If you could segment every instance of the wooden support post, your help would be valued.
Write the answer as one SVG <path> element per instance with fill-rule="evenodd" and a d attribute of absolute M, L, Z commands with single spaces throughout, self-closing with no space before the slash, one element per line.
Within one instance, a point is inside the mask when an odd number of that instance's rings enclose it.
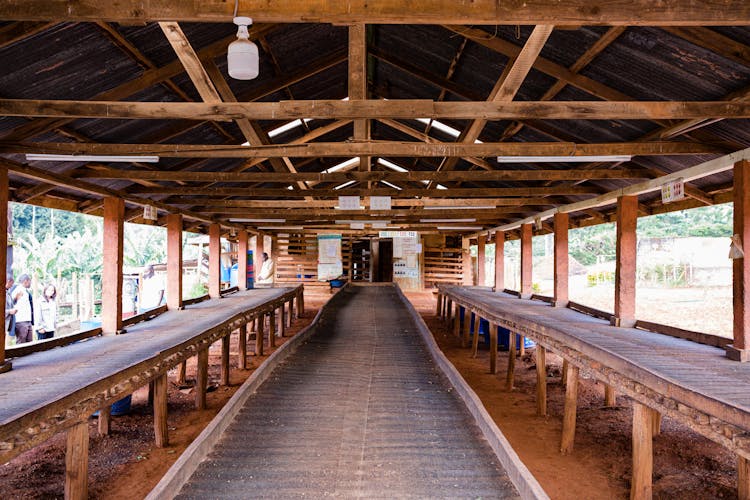
<path fill-rule="evenodd" d="M 286 329 L 286 303 L 283 301 L 279 309 L 279 328 L 281 337 L 285 337 Z"/>
<path fill-rule="evenodd" d="M 485 271 L 486 263 L 485 247 L 486 241 L 485 237 L 480 235 L 478 238 L 477 251 L 477 286 L 485 286 L 485 281 L 486 275 Z"/>
<path fill-rule="evenodd" d="M 652 498 L 653 450 L 653 423 L 652 410 L 646 406 L 634 401 L 633 406 L 633 417 L 632 440 L 633 467 L 630 496 L 631 500 L 644 500 Z"/>
<path fill-rule="evenodd" d="M 539 416 L 546 416 L 547 390 L 546 352 L 545 347 L 540 344 L 536 344 L 536 365 L 537 379 L 536 392 L 537 414 Z"/>
<path fill-rule="evenodd" d="M 496 374 L 497 370 L 498 343 L 498 329 L 496 324 L 490 322 L 489 326 L 490 346 L 490 374 Z"/>
<path fill-rule="evenodd" d="M 294 300 L 290 298 L 289 303 L 288 324 L 289 329 L 293 326 L 294 310 Z"/>
<path fill-rule="evenodd" d="M 255 268 L 255 275 L 257 276 L 261 265 L 263 261 L 262 256 L 265 250 L 265 233 L 259 232 L 256 237 L 255 242 L 254 264 Z"/>
<path fill-rule="evenodd" d="M 653 436 L 657 436 L 660 435 L 661 429 L 662 418 L 662 414 L 657 411 L 652 409 L 652 426 Z"/>
<path fill-rule="evenodd" d="M 750 460 L 738 455 L 737 459 L 738 493 L 738 500 L 750 500 Z"/>
<path fill-rule="evenodd" d="M 102 331 L 104 335 L 115 335 L 123 329 L 122 310 L 122 283 L 124 214 L 124 199 L 107 196 L 104 200 L 103 244 L 102 295 Z"/>
<path fill-rule="evenodd" d="M 473 335 L 472 340 L 472 357 L 476 359 L 478 352 L 478 345 L 480 329 L 480 323 L 481 319 L 478 314 L 474 315 L 473 313 L 474 320 L 474 324 L 472 334 Z"/>
<path fill-rule="evenodd" d="M 521 291 L 520 289 L 521 298 L 530 298 L 532 294 L 532 224 L 522 224 L 521 229 Z"/>
<path fill-rule="evenodd" d="M 734 312 L 733 343 L 726 347 L 726 356 L 734 361 L 747 362 L 750 358 L 750 290 L 746 289 L 750 286 L 750 258 L 746 259 L 742 258 L 733 259 L 733 308 Z M 733 192 L 734 210 L 734 233 L 739 239 L 744 252 L 750 252 L 750 161 L 739 161 L 734 166 L 734 188 Z"/>
<path fill-rule="evenodd" d="M 173 310 L 183 309 L 182 286 L 182 269 L 183 265 L 182 250 L 182 241 L 183 219 L 181 214 L 169 214 L 167 217 L 167 285 L 166 296 L 168 309 Z"/>
<path fill-rule="evenodd" d="M 461 334 L 461 318 L 460 313 L 462 309 L 459 305 L 460 304 L 456 303 L 455 322 L 454 320 L 453 328 L 453 332 L 456 337 L 459 338 Z"/>
<path fill-rule="evenodd" d="M 566 391 L 565 396 L 562 434 L 561 445 L 561 451 L 564 455 L 573 451 L 576 426 L 577 401 L 579 377 L 579 368 L 571 363 L 568 364 Z"/>
<path fill-rule="evenodd" d="M 263 356 L 264 330 L 264 326 L 265 320 L 264 313 L 260 312 L 256 317 L 256 335 L 255 356 Z"/>
<path fill-rule="evenodd" d="M 195 390 L 196 402 L 196 407 L 198 410 L 202 410 L 206 408 L 206 392 L 208 381 L 208 347 L 198 350 L 197 359 L 197 370 Z"/>
<path fill-rule="evenodd" d="M 230 382 L 229 380 L 230 370 L 230 345 L 231 335 L 227 334 L 221 338 L 221 360 L 220 381 L 221 385 L 228 386 Z"/>
<path fill-rule="evenodd" d="M 567 359 L 563 359 L 561 378 L 561 385 L 565 386 L 567 383 L 567 377 L 568 373 L 567 372 L 569 364 L 568 360 Z"/>
<path fill-rule="evenodd" d="M 168 410 L 168 381 L 166 373 L 157 377 L 154 381 L 154 421 L 155 445 L 160 448 L 165 447 L 169 445 L 167 420 Z"/>
<path fill-rule="evenodd" d="M 509 338 L 509 342 L 508 361 L 506 377 L 506 391 L 512 391 L 514 387 L 515 366 L 516 350 L 516 333 L 510 331 Z"/>
<path fill-rule="evenodd" d="M 632 327 L 635 323 L 635 300 L 636 260 L 637 242 L 636 235 L 638 200 L 637 196 L 620 196 L 617 203 L 617 225 L 615 288 L 615 299 L 614 314 L 612 322 L 615 326 Z"/>
<path fill-rule="evenodd" d="M 8 172 L 6 167 L 0 165 L 0 268 L 3 274 L 7 273 L 8 224 L 9 218 L 8 200 L 9 200 Z M 0 341 L 0 374 L 9 371 L 12 367 L 12 362 L 5 360 L 5 354 L 6 332 L 4 327 L 2 330 L 3 335 Z M 1 294 L 0 303 L 5 311 L 6 302 L 6 294 Z"/>
<path fill-rule="evenodd" d="M 147 405 L 153 407 L 154 401 L 154 382 L 153 380 L 148 382 L 148 386 Z"/>
<path fill-rule="evenodd" d="M 569 215 L 566 213 L 556 213 L 554 216 L 554 269 L 553 273 L 554 281 L 554 307 L 563 307 L 567 306 L 569 299 L 568 283 L 569 279 L 568 231 L 569 223 Z"/>
<path fill-rule="evenodd" d="M 217 222 L 209 225 L 209 296 L 212 298 L 220 298 L 220 281 L 221 277 L 220 260 L 221 253 L 220 234 L 220 226 Z"/>
<path fill-rule="evenodd" d="M 305 312 L 304 293 L 304 289 L 303 289 L 299 291 L 298 298 L 298 318 L 300 318 L 304 317 Z"/>
<path fill-rule="evenodd" d="M 178 381 L 177 381 L 179 385 L 184 385 L 187 381 L 186 377 L 187 367 L 187 363 L 186 361 L 182 361 L 178 367 Z"/>
<path fill-rule="evenodd" d="M 446 323 L 450 328 L 450 322 L 452 317 L 452 313 L 453 303 L 452 301 L 449 297 L 447 300 L 447 306 L 445 316 Z"/>
<path fill-rule="evenodd" d="M 89 442 L 89 431 L 88 422 L 85 420 L 68 429 L 67 434 L 66 459 L 65 457 L 66 468 L 64 492 L 64 498 L 67 500 L 84 500 L 88 498 L 88 464 Z"/>
<path fill-rule="evenodd" d="M 238 329 L 238 368 L 243 370 L 247 369 L 247 341 L 249 330 L 249 323 L 242 326 Z"/>
<path fill-rule="evenodd" d="M 612 407 L 616 406 L 616 392 L 614 388 L 608 384 L 605 384 L 604 388 L 605 390 L 605 406 Z"/>
<path fill-rule="evenodd" d="M 504 231 L 495 231 L 495 292 L 501 292 L 505 289 L 504 282 L 504 249 L 505 235 Z"/>
<path fill-rule="evenodd" d="M 470 338 L 471 318 L 474 314 L 467 308 L 465 308 L 465 311 L 463 325 L 463 333 L 461 345 L 463 348 L 467 347 Z"/>
<path fill-rule="evenodd" d="M 526 340 L 525 336 L 521 336 L 520 339 L 520 343 L 518 347 L 518 355 L 522 358 L 525 354 L 525 340 Z"/>
<path fill-rule="evenodd" d="M 269 324 L 269 347 L 276 347 L 276 309 L 271 309 L 268 314 Z"/>
<path fill-rule="evenodd" d="M 441 318 L 442 314 L 441 316 L 442 294 L 440 293 L 437 294 L 436 309 L 436 317 Z"/>
<path fill-rule="evenodd" d="M 241 229 L 238 233 L 238 259 L 237 263 L 238 267 L 237 283 L 240 290 L 247 290 L 247 275 L 248 253 L 248 243 L 249 237 L 247 231 Z"/>
<path fill-rule="evenodd" d="M 470 249 L 470 240 L 467 238 L 462 238 L 462 284 L 465 286 L 471 286 L 473 283 L 473 268 L 471 260 Z"/>
<path fill-rule="evenodd" d="M 105 436 L 110 434 L 111 430 L 111 406 L 107 405 L 99 410 L 98 417 L 98 434 L 101 436 Z"/>

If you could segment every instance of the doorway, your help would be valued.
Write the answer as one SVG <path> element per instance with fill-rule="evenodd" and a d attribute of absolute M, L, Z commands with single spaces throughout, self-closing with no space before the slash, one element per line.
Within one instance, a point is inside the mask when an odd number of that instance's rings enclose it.
<path fill-rule="evenodd" d="M 372 278 L 372 282 L 393 282 L 393 241 L 390 239 L 384 239 L 382 240 L 372 240 L 372 263 L 373 269 Z"/>

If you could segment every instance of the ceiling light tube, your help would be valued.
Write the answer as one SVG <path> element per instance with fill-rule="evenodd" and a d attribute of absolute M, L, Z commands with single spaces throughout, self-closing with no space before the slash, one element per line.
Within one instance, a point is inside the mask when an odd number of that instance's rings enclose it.
<path fill-rule="evenodd" d="M 477 210 L 494 209 L 497 207 L 493 205 L 486 205 L 482 206 L 426 206 L 422 208 L 425 210 Z"/>
<path fill-rule="evenodd" d="M 451 223 L 456 222 L 467 223 L 476 222 L 476 218 L 468 218 L 464 219 L 420 219 L 420 223 Z"/>
<path fill-rule="evenodd" d="M 26 161 L 48 161 L 91 162 L 95 161 L 108 162 L 127 162 L 150 163 L 155 163 L 159 162 L 159 156 L 116 155 L 80 155 L 58 154 L 26 154 Z"/>
<path fill-rule="evenodd" d="M 623 162 L 632 160 L 632 156 L 628 155 L 607 155 L 585 156 L 574 156 L 497 156 L 497 163 L 536 163 L 565 162 Z"/>
<path fill-rule="evenodd" d="M 287 219 L 263 219 L 241 218 L 231 218 L 230 221 L 231 222 L 258 223 L 285 223 Z"/>
<path fill-rule="evenodd" d="M 481 226 L 438 226 L 437 229 L 440 230 L 449 230 L 470 231 L 478 231 L 483 229 L 483 227 Z"/>
<path fill-rule="evenodd" d="M 305 226 L 264 226 L 260 227 L 260 226 L 256 229 L 261 230 L 303 230 Z"/>

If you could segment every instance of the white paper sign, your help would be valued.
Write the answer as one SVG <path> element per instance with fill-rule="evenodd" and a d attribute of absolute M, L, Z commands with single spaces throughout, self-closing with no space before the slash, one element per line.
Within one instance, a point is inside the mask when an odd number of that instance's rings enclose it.
<path fill-rule="evenodd" d="M 664 203 L 668 203 L 684 199 L 685 195 L 684 188 L 684 180 L 681 178 L 677 179 L 677 180 L 661 185 L 662 201 Z"/>
<path fill-rule="evenodd" d="M 360 196 L 338 196 L 339 204 L 339 210 L 360 210 Z"/>
<path fill-rule="evenodd" d="M 371 210 L 391 210 L 391 196 L 370 196 L 370 206 Z"/>
<path fill-rule="evenodd" d="M 146 205 L 144 208 L 143 218 L 147 220 L 157 220 L 158 218 L 158 214 L 157 210 L 154 206 Z"/>

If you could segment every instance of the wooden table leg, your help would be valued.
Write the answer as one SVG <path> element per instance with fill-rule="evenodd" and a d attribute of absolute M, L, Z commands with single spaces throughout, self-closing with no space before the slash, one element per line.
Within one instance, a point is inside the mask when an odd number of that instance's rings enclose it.
<path fill-rule="evenodd" d="M 249 330 L 249 323 L 244 325 L 239 328 L 238 343 L 238 365 L 239 369 L 243 370 L 247 369 L 247 341 Z"/>
<path fill-rule="evenodd" d="M 566 386 L 567 382 L 567 377 L 568 363 L 567 359 L 564 359 L 563 361 L 561 379 L 561 385 Z"/>
<path fill-rule="evenodd" d="M 460 337 L 461 320 L 460 319 L 460 312 L 462 309 L 457 303 L 456 306 L 456 310 L 455 319 L 453 327 L 453 330 L 454 334 L 457 338 Z"/>
<path fill-rule="evenodd" d="M 643 500 L 652 498 L 653 453 L 652 449 L 653 443 L 653 421 L 652 410 L 646 406 L 634 401 L 633 406 L 633 420 L 632 439 L 633 467 L 630 496 L 631 500 Z"/>
<path fill-rule="evenodd" d="M 481 319 L 478 314 L 475 317 L 473 332 L 472 345 L 472 357 L 476 359 L 478 352 L 478 345 L 480 329 L 480 325 Z"/>
<path fill-rule="evenodd" d="M 446 323 L 450 328 L 450 322 L 452 317 L 452 313 L 453 303 L 451 299 L 447 300 L 446 314 L 445 315 Z"/>
<path fill-rule="evenodd" d="M 291 328 L 293 326 L 294 310 L 294 304 L 293 300 L 290 300 L 289 303 L 288 325 L 288 328 Z"/>
<path fill-rule="evenodd" d="M 276 310 L 272 309 L 268 314 L 269 324 L 269 347 L 276 347 Z"/>
<path fill-rule="evenodd" d="M 178 377 L 177 384 L 182 385 L 186 384 L 186 361 L 182 361 L 178 367 Z"/>
<path fill-rule="evenodd" d="M 98 434 L 101 436 L 105 436 L 110 434 L 111 430 L 111 406 L 107 405 L 99 410 L 98 419 Z"/>
<path fill-rule="evenodd" d="M 605 406 L 612 407 L 616 406 L 616 393 L 613 387 L 608 384 L 605 384 Z"/>
<path fill-rule="evenodd" d="M 571 363 L 568 364 L 566 391 L 565 396 L 561 448 L 561 452 L 565 454 L 569 453 L 573 450 L 576 426 L 577 401 L 579 368 Z"/>
<path fill-rule="evenodd" d="M 662 414 L 655 410 L 652 410 L 652 414 L 653 420 L 652 424 L 653 436 L 657 436 L 660 435 L 661 426 L 662 418 Z"/>
<path fill-rule="evenodd" d="M 66 468 L 64 494 L 65 500 L 85 500 L 88 496 L 88 466 L 89 430 L 87 421 L 84 421 L 67 430 Z"/>
<path fill-rule="evenodd" d="M 279 310 L 280 313 L 279 322 L 280 337 L 285 337 L 286 331 L 286 320 L 285 318 L 286 304 L 287 303 L 283 302 Z"/>
<path fill-rule="evenodd" d="M 195 390 L 196 403 L 196 407 L 198 410 L 202 410 L 206 408 L 206 393 L 208 378 L 208 347 L 198 350 L 197 359 L 197 370 Z"/>
<path fill-rule="evenodd" d="M 467 347 L 470 337 L 470 319 L 472 314 L 467 308 L 465 311 L 463 325 L 463 334 L 462 338 L 461 347 Z"/>
<path fill-rule="evenodd" d="M 536 344 L 536 361 L 537 383 L 536 389 L 537 415 L 540 416 L 546 416 L 547 390 L 546 352 L 545 347 L 540 344 Z"/>
<path fill-rule="evenodd" d="M 169 442 L 168 435 L 167 417 L 168 409 L 168 382 L 167 375 L 163 374 L 154 380 L 154 421 L 155 443 L 157 447 L 162 448 L 168 446 Z"/>
<path fill-rule="evenodd" d="M 228 334 L 221 338 L 221 364 L 220 381 L 221 385 L 228 386 L 229 384 L 229 377 L 230 367 L 229 363 L 231 334 Z"/>
<path fill-rule="evenodd" d="M 497 368 L 498 344 L 498 336 L 497 325 L 490 322 L 489 326 L 490 330 L 489 332 L 490 340 L 490 374 L 496 374 Z"/>
<path fill-rule="evenodd" d="M 441 316 L 441 312 L 442 296 L 439 292 L 437 295 L 436 310 L 436 315 L 439 319 Z"/>
<path fill-rule="evenodd" d="M 255 356 L 263 356 L 264 328 L 265 319 L 263 313 L 261 313 L 256 316 L 256 337 Z"/>
<path fill-rule="evenodd" d="M 750 460 L 738 455 L 737 459 L 738 493 L 738 500 L 750 500 Z"/>
<path fill-rule="evenodd" d="M 510 332 L 509 337 L 508 363 L 507 367 L 506 382 L 506 391 L 512 391 L 514 386 L 515 359 L 516 357 L 516 335 L 514 332 Z"/>

